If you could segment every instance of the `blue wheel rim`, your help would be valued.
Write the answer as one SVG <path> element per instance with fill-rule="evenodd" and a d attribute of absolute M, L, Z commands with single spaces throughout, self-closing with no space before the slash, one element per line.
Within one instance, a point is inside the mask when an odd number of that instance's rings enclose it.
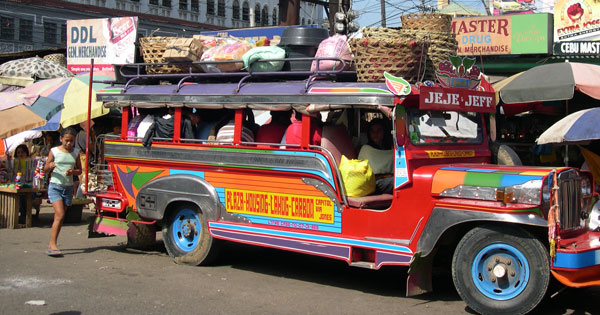
<path fill-rule="evenodd" d="M 523 253 L 513 246 L 503 243 L 497 243 L 488 245 L 479 251 L 473 261 L 471 272 L 473 281 L 478 290 L 487 297 L 494 300 L 506 300 L 514 298 L 523 292 L 527 285 L 530 275 L 530 270 L 528 262 Z M 501 278 L 497 276 L 504 274 Z"/>
<path fill-rule="evenodd" d="M 185 252 L 191 252 L 197 247 L 199 242 L 202 228 L 200 219 L 194 210 L 186 208 L 178 211 L 175 215 L 172 223 L 172 237 L 175 244 L 179 249 Z"/>

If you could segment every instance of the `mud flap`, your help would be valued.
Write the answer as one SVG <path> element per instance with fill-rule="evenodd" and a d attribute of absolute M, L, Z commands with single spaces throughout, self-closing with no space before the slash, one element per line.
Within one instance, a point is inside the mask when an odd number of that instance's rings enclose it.
<path fill-rule="evenodd" d="M 409 268 L 407 280 L 406 296 L 413 296 L 427 293 L 432 291 L 432 272 L 433 258 L 435 255 L 435 250 L 425 257 L 421 257 L 421 252 L 418 252 L 413 255 Z"/>
<path fill-rule="evenodd" d="M 102 233 L 110 235 L 127 236 L 127 232 L 129 228 L 127 222 L 122 220 L 106 217 L 96 217 L 91 227 L 91 232 Z"/>

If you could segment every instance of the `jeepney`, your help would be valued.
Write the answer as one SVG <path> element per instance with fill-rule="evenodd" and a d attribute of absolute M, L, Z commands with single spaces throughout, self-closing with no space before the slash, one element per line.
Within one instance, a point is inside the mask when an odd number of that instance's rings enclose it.
<path fill-rule="evenodd" d="M 314 72 L 309 79 L 283 80 L 279 73 L 219 74 L 216 83 L 190 71 L 182 75 L 157 75 L 162 80 L 170 80 L 171 84 L 150 84 L 146 75 L 129 75 L 127 85 L 116 85 L 99 92 L 97 98 L 106 106 L 122 111 L 122 135 L 105 137 L 103 149 L 107 176 L 113 178 L 107 190 L 95 192 L 97 215 L 93 227 L 95 231 L 126 236 L 133 242 L 139 237 L 152 239 L 160 229 L 166 249 L 174 261 L 181 264 L 202 265 L 211 263 L 223 241 L 239 242 L 343 260 L 352 266 L 375 269 L 387 265 L 408 266 L 407 296 L 432 291 L 432 266 L 436 260 L 451 262 L 452 277 L 459 296 L 476 312 L 488 314 L 519 314 L 529 312 L 543 299 L 552 276 L 566 286 L 581 287 L 600 284 L 600 233 L 588 227 L 589 215 L 598 217 L 599 207 L 591 174 L 568 167 L 554 168 L 492 165 L 486 121 L 496 111 L 494 93 L 455 76 L 467 89 L 440 84 L 412 84 L 391 75 L 385 83 L 364 83 L 340 80 L 316 79 Z M 389 114 L 394 141 L 394 188 L 392 194 L 352 197 L 346 195 L 338 166 L 342 155 L 356 159 L 356 149 L 342 145 L 361 133 L 360 119 L 365 112 Z M 309 138 L 311 120 L 307 114 L 302 116 L 302 140 L 300 144 L 242 142 L 241 131 L 246 109 L 272 111 L 293 109 L 302 113 L 340 111 L 346 116 L 345 125 L 324 124 L 321 145 L 310 145 Z M 183 109 L 228 109 L 235 112 L 235 129 L 232 142 L 184 138 L 179 127 L 185 119 Z M 161 108 L 172 108 L 174 127 L 172 138 L 154 138 L 151 146 L 143 146 L 141 138 L 128 136 L 127 131 L 134 109 Z"/>

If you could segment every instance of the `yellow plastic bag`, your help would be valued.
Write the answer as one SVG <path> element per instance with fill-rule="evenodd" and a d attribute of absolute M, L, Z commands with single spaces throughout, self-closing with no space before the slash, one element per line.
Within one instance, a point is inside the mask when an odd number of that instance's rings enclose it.
<path fill-rule="evenodd" d="M 371 168 L 367 160 L 358 160 L 354 159 L 350 160 L 342 155 L 339 167 L 347 197 L 359 197 L 368 195 L 374 192 L 376 188 L 375 177 Z"/>

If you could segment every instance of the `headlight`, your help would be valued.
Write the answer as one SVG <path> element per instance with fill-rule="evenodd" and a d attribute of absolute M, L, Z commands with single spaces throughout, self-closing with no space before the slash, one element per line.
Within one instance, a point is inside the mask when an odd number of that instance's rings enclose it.
<path fill-rule="evenodd" d="M 587 196 L 591 195 L 592 192 L 591 181 L 587 176 L 582 176 L 581 185 L 581 192 L 583 196 Z"/>
<path fill-rule="evenodd" d="M 508 188 L 512 188 L 514 192 L 513 191 L 514 197 L 513 202 L 519 203 L 532 204 L 539 204 L 541 199 L 542 184 L 542 180 L 531 180 L 523 184 L 506 187 Z"/>
<path fill-rule="evenodd" d="M 550 202 L 551 196 L 550 189 L 547 183 L 545 183 L 543 184 L 542 193 L 542 208 L 546 210 L 548 210 L 550 207 Z"/>
<path fill-rule="evenodd" d="M 506 203 L 512 203 L 539 204 L 542 196 L 542 180 L 536 179 L 522 184 L 498 188 L 494 187 L 486 187 L 459 185 L 453 188 L 446 189 L 440 193 L 441 196 L 450 197 L 457 197 L 469 199 L 496 201 L 500 201 Z M 546 192 L 547 195 L 545 200 L 550 200 L 550 192 L 548 188 Z"/>

